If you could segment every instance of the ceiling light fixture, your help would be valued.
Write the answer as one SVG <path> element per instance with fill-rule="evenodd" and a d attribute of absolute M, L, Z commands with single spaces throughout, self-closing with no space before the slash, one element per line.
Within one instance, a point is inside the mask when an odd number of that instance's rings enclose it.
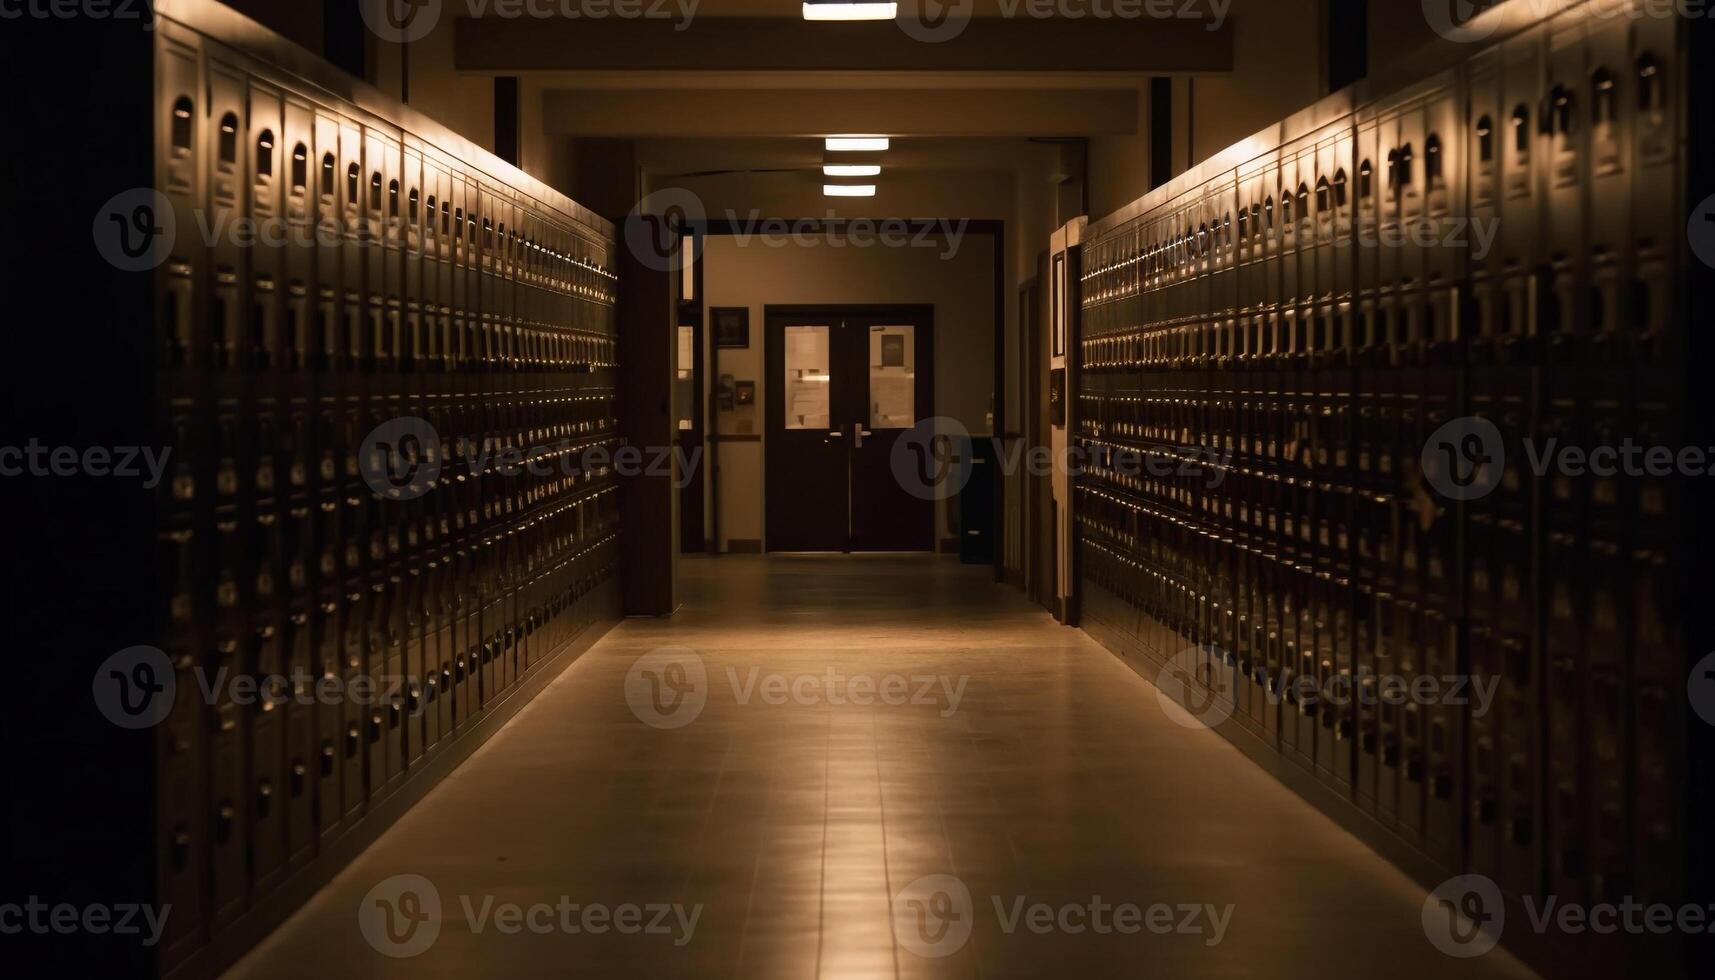
<path fill-rule="evenodd" d="M 863 136 L 838 136 L 825 138 L 825 150 L 830 151 L 858 151 L 883 152 L 889 150 L 890 142 L 887 137 Z"/>
<path fill-rule="evenodd" d="M 802 7 L 803 20 L 815 22 L 839 22 L 893 20 L 897 17 L 897 2 L 854 2 L 850 0 L 804 0 Z"/>
<path fill-rule="evenodd" d="M 871 177 L 878 176 L 881 171 L 881 166 L 874 164 L 825 164 L 822 169 L 824 176 L 831 177 Z"/>
<path fill-rule="evenodd" d="M 824 195 L 830 197 L 875 197 L 876 187 L 872 184 L 854 185 L 832 184 L 824 184 L 823 189 Z"/>

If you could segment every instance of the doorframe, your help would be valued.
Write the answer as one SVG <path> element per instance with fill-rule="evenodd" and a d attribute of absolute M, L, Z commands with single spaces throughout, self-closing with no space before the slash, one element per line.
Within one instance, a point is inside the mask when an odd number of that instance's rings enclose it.
<path fill-rule="evenodd" d="M 1043 249 L 1036 258 L 1036 275 L 1020 286 L 1020 349 L 1021 390 L 1024 410 L 1021 417 L 1025 451 L 1049 445 L 1049 419 L 1047 393 L 1049 370 L 1049 294 L 1050 265 L 1049 252 Z M 1028 597 L 1052 613 L 1056 608 L 1055 550 L 1052 541 L 1052 490 L 1049 477 L 1026 470 L 1022 475 L 1022 587 Z"/>
<path fill-rule="evenodd" d="M 679 327 L 692 327 L 692 387 L 691 406 L 693 428 L 688 436 L 675 428 L 675 444 L 688 452 L 700 450 L 704 457 L 692 465 L 692 471 L 680 491 L 680 554 L 701 554 L 715 550 L 710 541 L 718 539 L 718 527 L 711 530 L 708 500 L 715 488 L 710 475 L 714 468 L 712 457 L 714 450 L 709 428 L 712 417 L 706 395 L 712 388 L 708 380 L 710 370 L 703 289 L 704 263 L 695 260 L 680 272 L 691 274 L 691 298 L 679 297 L 674 344 Z M 694 240 L 686 246 L 688 254 L 701 257 Z M 700 234 L 692 228 L 691 235 Z"/>
<path fill-rule="evenodd" d="M 762 361 L 764 398 L 770 400 L 762 406 L 763 423 L 762 427 L 763 463 L 762 495 L 763 499 L 762 553 L 769 554 L 767 513 L 769 480 L 769 409 L 776 392 L 778 378 L 769 376 L 773 353 L 771 324 L 775 317 L 803 317 L 815 319 L 832 319 L 844 316 L 869 318 L 895 316 L 914 318 L 914 323 L 920 319 L 929 329 L 930 351 L 929 418 L 934 416 L 935 390 L 935 304 L 859 304 L 841 303 L 837 304 L 764 304 L 762 314 Z M 938 520 L 931 523 L 928 552 L 938 554 L 940 545 L 936 535 Z M 844 553 L 852 553 L 849 539 Z"/>

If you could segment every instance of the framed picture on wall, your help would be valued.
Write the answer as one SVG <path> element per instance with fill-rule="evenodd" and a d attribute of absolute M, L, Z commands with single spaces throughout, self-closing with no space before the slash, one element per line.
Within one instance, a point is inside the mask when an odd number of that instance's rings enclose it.
<path fill-rule="evenodd" d="M 749 331 L 749 309 L 745 307 L 712 307 L 710 311 L 716 347 L 724 349 L 745 349 L 750 346 Z"/>

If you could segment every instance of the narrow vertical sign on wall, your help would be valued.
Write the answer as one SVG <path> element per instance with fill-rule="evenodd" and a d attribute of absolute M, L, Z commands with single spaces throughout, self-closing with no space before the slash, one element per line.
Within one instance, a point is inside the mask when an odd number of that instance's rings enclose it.
<path fill-rule="evenodd" d="M 1065 356 L 1067 315 L 1066 303 L 1067 291 L 1065 253 L 1054 255 L 1054 269 L 1052 283 L 1053 357 L 1061 357 Z"/>

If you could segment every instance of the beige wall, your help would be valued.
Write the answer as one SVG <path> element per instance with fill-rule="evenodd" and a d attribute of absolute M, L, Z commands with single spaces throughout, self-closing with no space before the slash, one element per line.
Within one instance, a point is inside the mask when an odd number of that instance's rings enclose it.
<path fill-rule="evenodd" d="M 323 53 L 324 41 L 323 5 L 313 0 L 223 0 L 226 5 L 257 21 L 301 46 L 319 55 Z"/>
<path fill-rule="evenodd" d="M 1233 0 L 1230 16 L 1234 34 L 1234 73 L 1174 78 L 1174 173 L 1180 172 L 1275 121 L 1315 101 L 1322 93 L 1322 43 L 1321 0 Z M 1089 191 L 1090 217 L 1099 218 L 1146 194 L 1150 187 L 1150 127 L 1147 84 L 1140 89 L 1140 131 L 1136 135 L 1095 137 L 1090 142 Z M 1418 5 L 1407 0 L 1376 0 L 1372 7 L 1398 2 L 1422 16 Z"/>
<path fill-rule="evenodd" d="M 492 150 L 494 146 L 493 82 L 490 77 L 454 72 L 454 17 L 443 16 L 428 36 L 409 46 L 410 81 L 409 104 L 479 145 Z M 372 45 L 376 85 L 396 98 L 401 94 L 401 50 L 398 44 L 378 42 Z M 524 129 L 524 144 L 540 143 L 540 132 Z M 521 100 L 527 101 L 530 93 L 527 87 L 521 93 Z"/>
<path fill-rule="evenodd" d="M 753 430 L 762 433 L 771 380 L 763 375 L 766 305 L 829 304 L 928 304 L 934 307 L 935 413 L 957 419 L 973 433 L 985 433 L 993 378 L 993 245 L 991 236 L 972 234 L 955 243 L 940 243 L 934 248 L 771 247 L 754 238 L 745 246 L 729 235 L 710 238 L 704 253 L 704 306 L 742 306 L 750 309 L 751 345 L 747 350 L 721 350 L 719 371 L 759 383 Z M 719 448 L 722 551 L 731 539 L 763 539 L 765 523 L 764 442 L 723 442 Z M 947 515 L 937 515 L 937 539 L 947 536 Z M 720 431 L 732 431 L 733 417 L 723 413 Z"/>
<path fill-rule="evenodd" d="M 1235 73 L 1194 78 L 1193 159 L 1199 162 L 1237 141 L 1317 100 L 1322 94 L 1322 36 L 1320 0 L 1235 0 L 1232 13 L 1235 36 Z M 1396 3 L 1418 7 L 1409 0 L 1377 0 L 1372 6 Z M 1185 168 L 1183 152 L 1176 154 L 1176 172 Z"/>

